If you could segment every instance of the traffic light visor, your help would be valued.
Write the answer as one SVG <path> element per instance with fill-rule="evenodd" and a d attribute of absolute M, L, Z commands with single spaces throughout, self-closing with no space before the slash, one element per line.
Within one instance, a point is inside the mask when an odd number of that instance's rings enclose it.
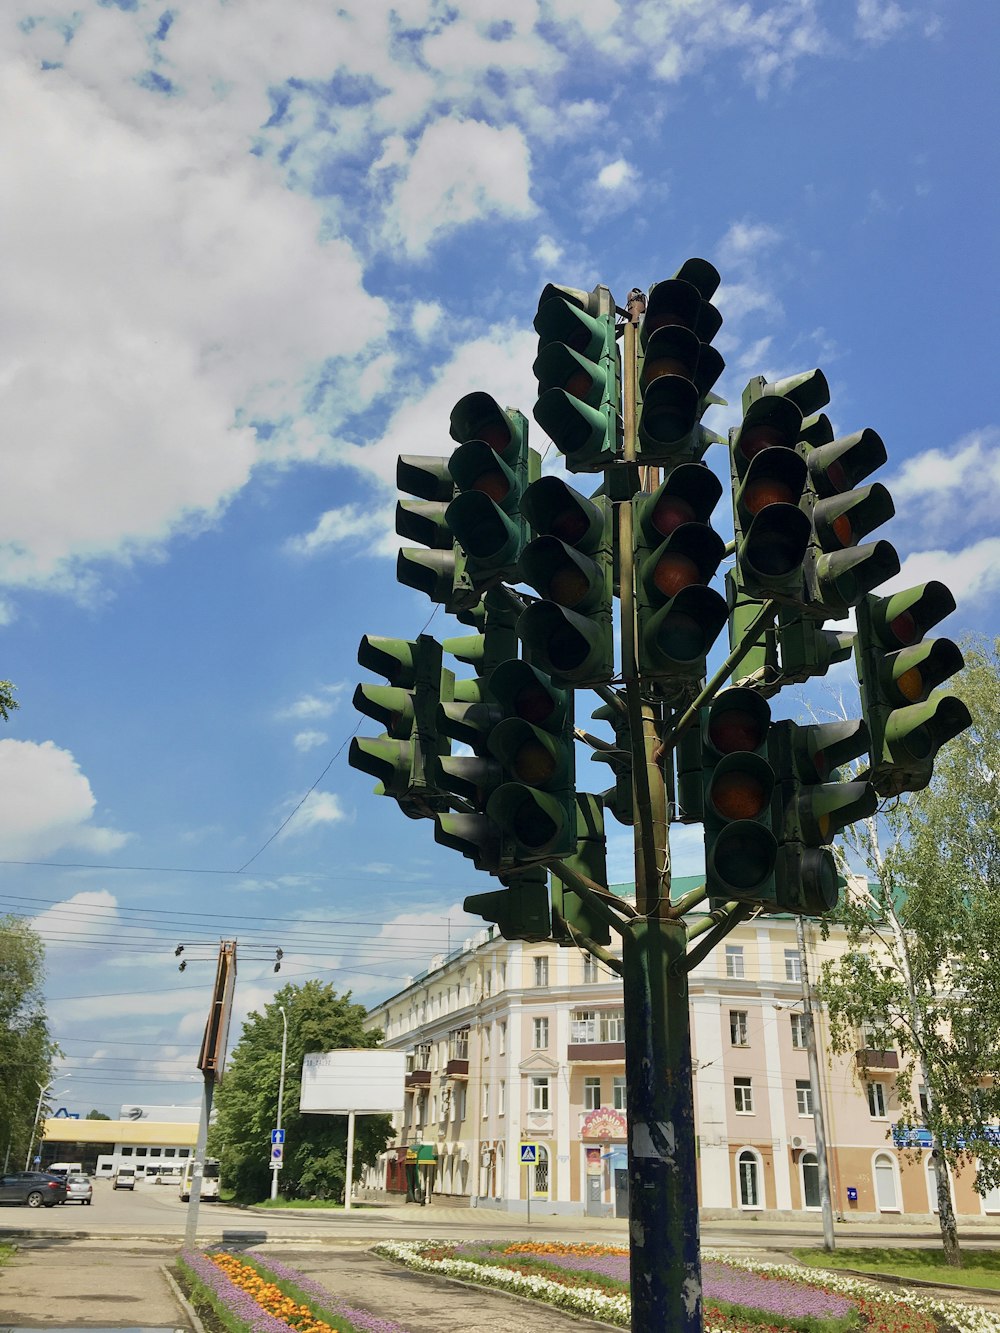
<path fill-rule="evenodd" d="M 725 691 L 714 700 L 708 711 L 705 739 L 718 755 L 758 751 L 766 741 L 771 721 L 770 707 L 762 696 L 752 690 L 739 688 Z"/>
<path fill-rule="evenodd" d="M 709 871 L 711 878 L 732 890 L 735 896 L 752 894 L 756 890 L 764 890 L 774 869 L 777 853 L 777 843 L 772 833 L 760 823 L 739 821 L 728 825 L 720 831 L 709 853 Z"/>

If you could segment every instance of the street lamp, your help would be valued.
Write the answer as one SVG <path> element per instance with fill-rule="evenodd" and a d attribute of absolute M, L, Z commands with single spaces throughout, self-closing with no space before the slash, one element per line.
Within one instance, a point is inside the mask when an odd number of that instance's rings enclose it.
<path fill-rule="evenodd" d="M 277 1005 L 282 1017 L 283 1027 L 277 1113 L 276 1129 L 280 1131 L 282 1127 L 283 1115 L 283 1103 L 285 1076 L 287 1048 L 287 1018 L 285 1006 Z M 281 1165 L 277 1162 L 272 1162 L 272 1177 L 270 1197 L 273 1201 L 278 1198 L 278 1178 Z"/>
<path fill-rule="evenodd" d="M 52 1083 L 44 1084 L 35 1080 L 40 1090 L 32 1129 L 29 1141 L 24 1170 L 30 1170 L 32 1151 L 40 1117 L 43 1102 L 47 1093 L 51 1091 Z M 62 1090 L 54 1094 L 55 1098 L 64 1095 L 69 1090 Z M 72 1074 L 66 1074 L 66 1079 L 71 1078 Z"/>

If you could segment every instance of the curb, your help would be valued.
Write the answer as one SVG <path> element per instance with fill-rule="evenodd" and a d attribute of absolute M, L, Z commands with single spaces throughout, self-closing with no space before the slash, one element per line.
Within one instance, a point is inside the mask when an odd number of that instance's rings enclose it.
<path fill-rule="evenodd" d="M 192 1333 L 207 1333 L 197 1313 L 184 1294 L 166 1265 L 162 1265 L 161 1270 L 175 1299 L 188 1319 Z"/>

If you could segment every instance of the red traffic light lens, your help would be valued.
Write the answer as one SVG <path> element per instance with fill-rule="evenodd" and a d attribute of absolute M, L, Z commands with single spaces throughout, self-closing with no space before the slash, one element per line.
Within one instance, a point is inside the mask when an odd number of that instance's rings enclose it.
<path fill-rule="evenodd" d="M 784 433 L 766 422 L 762 422 L 758 425 L 743 429 L 740 434 L 739 443 L 740 451 L 746 459 L 750 459 L 768 448 L 776 446 L 788 446 L 788 441 Z"/>
<path fill-rule="evenodd" d="M 787 483 L 776 477 L 763 477 L 751 482 L 743 493 L 743 505 L 750 514 L 756 514 L 762 509 L 771 505 L 781 503 L 795 504 L 798 497 Z"/>
<path fill-rule="evenodd" d="M 510 489 L 509 481 L 502 471 L 490 468 L 480 473 L 473 484 L 471 489 L 484 493 L 491 499 L 498 503 L 508 496 Z"/>
<path fill-rule="evenodd" d="M 548 584 L 548 591 L 550 598 L 561 606 L 572 607 L 581 602 L 586 596 L 589 589 L 589 582 L 584 571 L 575 565 L 567 563 L 552 574 Z"/>
<path fill-rule="evenodd" d="M 654 508 L 651 517 L 652 526 L 665 537 L 669 535 L 678 527 L 686 523 L 695 521 L 697 516 L 693 507 L 687 500 L 677 496 L 664 493 L 660 498 Z"/>
<path fill-rule="evenodd" d="M 568 545 L 573 546 L 585 536 L 588 529 L 588 522 L 586 514 L 580 509 L 574 506 L 565 509 L 553 516 L 548 526 L 551 534 Z"/>
<path fill-rule="evenodd" d="M 507 449 L 511 441 L 511 431 L 505 424 L 498 420 L 484 423 L 475 437 L 484 440 L 496 453 L 502 453 Z"/>
<path fill-rule="evenodd" d="M 890 621 L 888 627 L 891 633 L 901 645 L 909 645 L 915 643 L 920 635 L 915 618 L 909 611 L 904 611 Z"/>
<path fill-rule="evenodd" d="M 678 552 L 672 553 L 668 552 L 657 563 L 653 572 L 653 584 L 663 595 L 673 598 L 682 588 L 702 582 L 697 564 L 688 556 Z"/>
<path fill-rule="evenodd" d="M 710 795 L 714 807 L 723 818 L 734 820 L 753 819 L 759 815 L 767 803 L 767 791 L 760 779 L 754 775 L 736 770 L 730 770 L 718 776 L 712 784 Z"/>
<path fill-rule="evenodd" d="M 532 786 L 542 785 L 550 780 L 555 774 L 557 765 L 555 757 L 541 741 L 533 739 L 524 742 L 515 753 L 512 764 L 512 770 L 518 780 Z"/>
<path fill-rule="evenodd" d="M 849 518 L 847 514 L 843 514 L 834 520 L 831 526 L 833 533 L 844 548 L 850 547 L 854 542 L 854 536 L 852 526 Z"/>
<path fill-rule="evenodd" d="M 550 718 L 555 708 L 555 702 L 551 695 L 539 684 L 533 683 L 524 686 L 514 697 L 514 708 L 517 716 L 533 724 L 543 724 Z"/>
<path fill-rule="evenodd" d="M 764 741 L 760 720 L 752 714 L 736 709 L 729 709 L 718 712 L 711 720 L 709 727 L 709 741 L 719 754 L 756 751 Z"/>
<path fill-rule="evenodd" d="M 593 383 L 592 377 L 582 367 L 574 370 L 562 386 L 567 393 L 580 399 L 586 399 L 591 390 Z"/>

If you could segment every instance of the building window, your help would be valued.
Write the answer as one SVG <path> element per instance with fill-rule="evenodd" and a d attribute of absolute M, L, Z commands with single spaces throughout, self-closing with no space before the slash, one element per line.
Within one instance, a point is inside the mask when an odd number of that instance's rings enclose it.
<path fill-rule="evenodd" d="M 729 1017 L 731 1044 L 738 1047 L 745 1047 L 749 1046 L 748 1031 L 748 1011 L 738 1010 L 729 1010 Z"/>
<path fill-rule="evenodd" d="M 625 1038 L 624 1027 L 624 1009 L 602 1011 L 600 1014 L 599 1031 L 599 1040 L 603 1043 L 624 1042 Z"/>
<path fill-rule="evenodd" d="M 735 1110 L 740 1113 L 753 1113 L 753 1105 L 751 1079 L 747 1077 L 735 1077 L 734 1082 L 734 1088 Z"/>
<path fill-rule="evenodd" d="M 534 957 L 534 987 L 547 987 L 549 983 L 549 959 L 545 956 L 539 955 Z"/>
<path fill-rule="evenodd" d="M 506 982 L 506 962 L 500 962 L 498 968 L 498 989 L 504 989 Z"/>
<path fill-rule="evenodd" d="M 794 1049 L 808 1049 L 808 1032 L 806 1016 L 801 1013 L 792 1013 L 790 1016 L 792 1045 Z"/>
<path fill-rule="evenodd" d="M 461 1122 L 466 1119 L 467 1090 L 463 1085 L 457 1089 L 454 1101 L 456 1121 Z"/>
<path fill-rule="evenodd" d="M 178 1150 L 178 1156 L 182 1158 L 188 1158 L 191 1154 L 191 1148 L 182 1148 Z"/>
<path fill-rule="evenodd" d="M 169 1147 L 164 1149 L 164 1157 L 175 1157 L 176 1153 L 176 1149 Z"/>
<path fill-rule="evenodd" d="M 506 1107 L 506 1085 L 505 1080 L 500 1080 L 498 1086 L 497 1111 L 498 1116 L 504 1116 Z"/>
<path fill-rule="evenodd" d="M 748 1208 L 756 1208 L 761 1206 L 760 1199 L 760 1170 L 757 1155 L 749 1150 L 744 1150 L 738 1156 L 738 1168 L 741 1206 Z"/>
<path fill-rule="evenodd" d="M 573 1016 L 571 1026 L 571 1043 L 591 1043 L 597 1041 L 597 1016 L 596 1011 L 576 1011 Z"/>
<path fill-rule="evenodd" d="M 469 1036 L 470 1028 L 466 1026 L 449 1033 L 448 1056 L 449 1060 L 468 1060 Z"/>
<path fill-rule="evenodd" d="M 431 1099 L 431 1120 L 434 1121 L 437 1119 L 437 1098 L 435 1094 Z"/>
<path fill-rule="evenodd" d="M 124 1157 L 133 1155 L 133 1149 L 131 1146 L 121 1147 L 121 1155 Z"/>
<path fill-rule="evenodd" d="M 918 1100 L 921 1119 L 926 1125 L 930 1112 L 930 1103 L 927 1088 L 922 1085 L 918 1089 Z"/>
<path fill-rule="evenodd" d="M 491 1043 L 489 1026 L 481 1029 L 481 1036 L 482 1058 L 485 1060 L 490 1058 L 490 1051 Z"/>
<path fill-rule="evenodd" d="M 884 1086 L 879 1082 L 870 1082 L 866 1086 L 870 1114 L 874 1118 L 886 1118 L 886 1107 Z"/>
<path fill-rule="evenodd" d="M 531 1110 L 537 1112 L 546 1112 L 550 1110 L 549 1097 L 549 1078 L 545 1076 L 540 1077 L 534 1076 L 531 1080 Z"/>
<path fill-rule="evenodd" d="M 801 959 L 798 949 L 785 949 L 784 954 L 785 977 L 786 981 L 801 982 Z"/>
<path fill-rule="evenodd" d="M 601 1105 L 601 1080 L 599 1076 L 594 1077 L 588 1076 L 584 1078 L 584 1108 L 589 1111 L 598 1109 Z"/>
<path fill-rule="evenodd" d="M 585 954 L 583 961 L 583 980 L 585 984 L 595 983 L 599 980 L 597 959 L 589 954 Z"/>
<path fill-rule="evenodd" d="M 613 1105 L 615 1110 L 624 1111 L 627 1109 L 627 1086 L 625 1076 L 613 1076 Z"/>
<path fill-rule="evenodd" d="M 506 1049 L 507 1025 L 506 1021 L 501 1021 L 498 1025 L 498 1054 L 502 1056 L 506 1054 Z"/>
<path fill-rule="evenodd" d="M 490 1098 L 490 1083 L 484 1083 L 482 1090 L 482 1118 L 487 1118 L 489 1114 Z"/>
<path fill-rule="evenodd" d="M 811 1084 L 809 1080 L 796 1080 L 796 1099 L 799 1116 L 811 1116 L 814 1110 Z"/>
<path fill-rule="evenodd" d="M 732 978 L 743 978 L 745 974 L 743 946 L 731 945 L 725 947 L 726 976 Z"/>
<path fill-rule="evenodd" d="M 546 1017 L 535 1017 L 533 1020 L 533 1050 L 544 1050 L 548 1048 L 549 1042 L 549 1019 Z"/>

